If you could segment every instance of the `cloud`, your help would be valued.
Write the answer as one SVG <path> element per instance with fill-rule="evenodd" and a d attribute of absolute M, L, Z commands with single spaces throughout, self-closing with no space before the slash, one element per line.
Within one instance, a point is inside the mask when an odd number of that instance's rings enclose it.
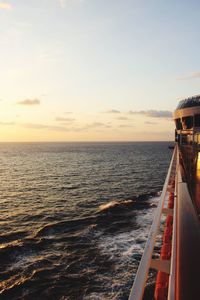
<path fill-rule="evenodd" d="M 86 126 L 78 127 L 73 127 L 72 130 L 75 131 L 87 131 L 91 129 L 91 130 L 94 129 L 96 130 L 101 129 L 111 128 L 112 127 L 108 122 L 107 124 L 99 122 L 94 122 L 92 123 L 84 125 Z"/>
<path fill-rule="evenodd" d="M 195 72 L 189 75 L 178 78 L 178 80 L 187 80 L 200 78 L 200 72 Z"/>
<path fill-rule="evenodd" d="M 61 122 L 72 122 L 76 119 L 72 118 L 58 117 L 57 117 L 56 116 L 55 120 Z"/>
<path fill-rule="evenodd" d="M 125 117 L 118 117 L 115 119 L 120 120 L 129 120 L 129 118 Z"/>
<path fill-rule="evenodd" d="M 122 113 L 118 110 L 113 109 L 108 111 L 107 111 L 104 113 L 117 114 Z"/>
<path fill-rule="evenodd" d="M 0 121 L 0 125 L 6 126 L 15 125 L 15 122 L 4 122 Z"/>
<path fill-rule="evenodd" d="M 136 126 L 132 125 L 128 125 L 122 124 L 117 127 L 122 128 L 132 128 Z"/>
<path fill-rule="evenodd" d="M 26 124 L 21 124 L 21 126 L 26 128 L 33 129 L 44 130 L 42 129 L 53 131 L 68 131 L 70 130 L 62 126 L 55 126 L 42 124 L 36 123 L 24 123 Z"/>
<path fill-rule="evenodd" d="M 153 122 L 147 121 L 143 123 L 150 125 L 154 125 L 159 124 L 157 122 Z"/>
<path fill-rule="evenodd" d="M 35 105 L 39 105 L 40 104 L 40 100 L 36 98 L 34 99 L 27 99 L 20 101 L 17 102 L 17 104 L 22 105 L 31 106 Z"/>
<path fill-rule="evenodd" d="M 94 129 L 96 130 L 100 129 L 111 128 L 111 125 L 102 123 L 100 122 L 93 122 L 93 123 L 82 126 L 77 127 L 73 126 L 69 127 L 63 126 L 57 126 L 44 124 L 38 123 L 23 123 L 19 124 L 19 126 L 30 129 L 43 130 L 55 131 L 66 132 L 79 132 L 86 131 Z"/>
<path fill-rule="evenodd" d="M 172 113 L 171 111 L 153 110 L 147 110 L 145 111 L 129 111 L 128 113 L 132 115 L 144 115 L 148 117 L 156 118 L 160 118 L 171 119 L 172 117 Z"/>
<path fill-rule="evenodd" d="M 85 128 L 89 129 L 87 128 L 97 128 L 101 127 L 102 129 L 102 127 L 106 128 L 110 128 L 112 126 L 99 122 L 92 122 L 94 123 L 88 124 Z"/>
<path fill-rule="evenodd" d="M 0 9 L 9 10 L 13 7 L 12 6 L 10 3 L 4 2 L 0 2 Z"/>

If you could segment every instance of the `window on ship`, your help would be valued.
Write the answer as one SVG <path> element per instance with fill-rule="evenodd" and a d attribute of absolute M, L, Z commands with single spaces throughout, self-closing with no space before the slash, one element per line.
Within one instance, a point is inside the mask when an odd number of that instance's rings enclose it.
<path fill-rule="evenodd" d="M 198 114 L 194 116 L 194 126 L 196 127 L 200 127 L 200 114 Z"/>
<path fill-rule="evenodd" d="M 175 120 L 176 128 L 178 130 L 182 130 L 183 129 L 182 126 L 181 119 L 179 118 Z"/>
<path fill-rule="evenodd" d="M 182 120 L 182 125 L 183 129 L 189 129 L 193 128 L 193 117 L 191 116 L 187 116 L 189 117 L 183 117 Z"/>

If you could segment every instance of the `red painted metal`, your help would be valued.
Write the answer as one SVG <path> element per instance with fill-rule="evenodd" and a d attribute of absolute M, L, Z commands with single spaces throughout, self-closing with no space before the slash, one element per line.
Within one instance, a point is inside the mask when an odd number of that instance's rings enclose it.
<path fill-rule="evenodd" d="M 171 216 L 167 216 L 165 223 L 165 227 L 163 235 L 163 240 L 162 238 L 163 243 L 161 248 L 160 259 L 167 260 L 171 258 L 172 239 L 173 225 L 173 217 Z M 154 294 L 154 299 L 157 300 L 167 300 L 168 296 L 169 275 L 166 273 L 159 271 L 158 271 L 156 279 L 156 282 Z M 174 193 L 170 192 L 168 200 L 168 208 L 173 208 L 174 206 Z M 175 187 L 175 181 L 174 179 L 171 185 L 171 186 Z"/>

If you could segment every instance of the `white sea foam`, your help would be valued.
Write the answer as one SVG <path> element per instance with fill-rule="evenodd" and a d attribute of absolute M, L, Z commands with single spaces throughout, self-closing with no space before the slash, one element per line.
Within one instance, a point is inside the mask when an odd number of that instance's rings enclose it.
<path fill-rule="evenodd" d="M 103 236 L 99 237 L 99 247 L 103 253 L 109 254 L 111 259 L 117 256 L 118 259 L 122 260 L 130 258 L 130 259 L 135 255 L 142 255 L 143 251 L 149 232 L 151 224 L 152 224 L 153 216 L 155 212 L 155 206 L 141 211 L 137 211 L 136 223 L 137 227 L 136 229 L 130 228 L 130 231 L 128 232 L 121 233 L 108 236 Z M 159 197 L 148 200 L 153 204 L 157 204 Z"/>

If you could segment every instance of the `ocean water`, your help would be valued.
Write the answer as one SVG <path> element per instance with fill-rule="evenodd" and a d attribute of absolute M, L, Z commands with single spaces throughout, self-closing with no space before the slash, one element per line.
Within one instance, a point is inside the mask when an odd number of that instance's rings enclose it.
<path fill-rule="evenodd" d="M 168 148 L 168 142 L 138 142 L 136 143 L 0 143 L 0 150 L 0 295 L 0 299 L 55 299 L 68 300 L 107 299 L 124 300 L 128 297 L 142 253 L 158 200 L 159 193 L 162 189 L 172 153 Z"/>

